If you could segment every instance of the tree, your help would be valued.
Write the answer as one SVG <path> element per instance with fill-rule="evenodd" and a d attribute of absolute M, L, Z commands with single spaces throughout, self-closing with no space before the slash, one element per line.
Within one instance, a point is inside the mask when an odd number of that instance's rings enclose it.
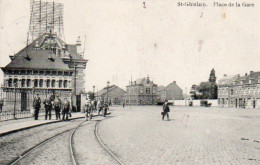
<path fill-rule="evenodd" d="M 209 82 L 214 83 L 216 83 L 216 79 L 214 67 L 211 71 L 209 78 Z"/>
<path fill-rule="evenodd" d="M 87 94 L 89 95 L 89 99 L 92 100 L 94 100 L 94 93 L 90 91 L 88 91 Z"/>

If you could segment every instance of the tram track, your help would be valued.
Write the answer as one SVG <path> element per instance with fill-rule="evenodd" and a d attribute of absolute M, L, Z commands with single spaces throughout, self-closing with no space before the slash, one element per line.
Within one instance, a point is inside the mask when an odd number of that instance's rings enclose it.
<path fill-rule="evenodd" d="M 85 121 L 82 122 L 78 125 L 75 127 L 61 132 L 55 135 L 50 137 L 51 138 L 48 138 L 41 142 L 35 145 L 24 152 L 19 156 L 12 160 L 9 164 L 10 165 L 15 165 L 20 164 L 21 161 L 25 159 L 26 159 L 26 157 L 33 153 L 36 150 L 50 142 L 56 138 L 70 131 L 72 131 L 72 134 L 71 132 L 69 140 L 71 155 L 72 161 L 73 163 L 76 162 L 73 151 L 72 144 L 73 136 L 75 132 Z M 74 165 L 76 165 L 75 163 Z"/>

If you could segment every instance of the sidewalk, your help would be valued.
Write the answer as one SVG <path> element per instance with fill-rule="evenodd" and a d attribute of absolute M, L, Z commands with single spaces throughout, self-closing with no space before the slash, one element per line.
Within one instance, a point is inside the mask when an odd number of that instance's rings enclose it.
<path fill-rule="evenodd" d="M 34 118 L 29 118 L 13 120 L 9 120 L 0 122 L 0 136 L 4 136 L 4 135 L 22 130 L 30 128 L 39 126 L 41 125 L 53 123 L 63 121 L 61 120 L 56 120 L 56 118 L 54 114 L 52 114 L 52 119 L 50 120 L 45 120 L 45 117 L 40 115 L 38 120 L 34 120 Z M 72 117 L 69 118 L 69 120 L 73 119 L 84 118 L 85 116 L 84 114 L 79 112 L 74 112 L 76 113 L 72 113 Z"/>

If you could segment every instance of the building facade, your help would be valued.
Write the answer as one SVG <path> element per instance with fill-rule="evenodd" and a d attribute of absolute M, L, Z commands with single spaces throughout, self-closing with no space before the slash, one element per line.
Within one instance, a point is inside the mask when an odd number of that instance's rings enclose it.
<path fill-rule="evenodd" d="M 159 91 L 158 92 L 158 99 L 160 102 L 164 102 L 166 100 L 183 100 L 183 90 L 177 85 L 176 81 L 174 81 L 167 86 Z"/>
<path fill-rule="evenodd" d="M 43 101 L 47 95 L 50 94 L 54 96 L 59 95 L 62 99 L 67 98 L 72 102 L 75 111 L 77 108 L 77 104 L 79 104 L 78 108 L 80 109 L 80 95 L 84 90 L 85 87 L 84 82 L 84 70 L 86 67 L 87 60 L 83 58 L 83 53 L 82 55 L 80 38 L 79 37 L 75 45 L 68 45 L 54 33 L 50 30 L 42 35 L 20 51 L 11 57 L 10 55 L 11 61 L 7 66 L 1 68 L 4 73 L 4 82 L 2 85 L 2 89 L 4 93 L 5 104 L 4 108 L 9 109 L 13 109 L 14 105 L 13 105 L 16 101 L 16 110 L 29 110 L 32 106 L 32 101 L 35 94 L 39 94 Z"/>
<path fill-rule="evenodd" d="M 127 92 L 125 96 L 125 100 L 126 104 L 137 105 L 149 105 L 156 104 L 157 102 L 157 91 L 158 85 L 154 83 L 152 82 L 154 81 L 150 81 L 149 77 L 145 78 L 139 79 L 133 82 L 131 81 L 127 87 L 126 85 L 126 88 Z"/>
<path fill-rule="evenodd" d="M 240 76 L 239 74 L 234 76 L 230 76 L 224 75 L 224 77 L 218 81 L 218 102 L 220 107 L 225 107 L 246 108 L 255 108 L 260 107 L 260 72 L 256 72 L 250 71 L 250 74 L 245 74 L 244 76 Z"/>
<path fill-rule="evenodd" d="M 126 93 L 125 90 L 121 89 L 121 88 L 115 85 L 110 85 L 112 86 L 106 87 L 100 90 L 95 93 L 95 99 L 97 100 L 101 100 L 105 102 L 108 101 L 112 103 L 113 104 L 117 104 L 115 105 L 122 104 L 124 100 L 124 94 Z"/>

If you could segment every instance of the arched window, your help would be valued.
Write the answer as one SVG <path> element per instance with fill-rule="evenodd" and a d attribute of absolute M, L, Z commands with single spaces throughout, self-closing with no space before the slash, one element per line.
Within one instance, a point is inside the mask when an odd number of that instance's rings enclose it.
<path fill-rule="evenodd" d="M 43 87 L 43 79 L 40 79 L 39 83 L 39 87 Z"/>
<path fill-rule="evenodd" d="M 62 80 L 59 80 L 59 88 L 62 88 Z"/>
<path fill-rule="evenodd" d="M 51 86 L 54 87 L 55 87 L 55 80 L 52 80 Z"/>
<path fill-rule="evenodd" d="M 50 80 L 48 78 L 46 85 L 46 87 L 50 87 Z"/>
<path fill-rule="evenodd" d="M 34 87 L 38 87 L 38 79 L 35 79 L 34 82 Z"/>
<path fill-rule="evenodd" d="M 14 86 L 16 86 L 17 88 L 18 84 L 18 79 L 14 79 Z"/>
<path fill-rule="evenodd" d="M 25 81 L 26 83 L 25 79 L 22 79 L 21 84 L 22 87 L 25 87 Z"/>
<path fill-rule="evenodd" d="M 8 82 L 8 87 L 12 87 L 13 80 L 11 79 L 9 79 Z"/>
<path fill-rule="evenodd" d="M 30 87 L 31 85 L 31 79 L 27 79 L 27 87 Z"/>
<path fill-rule="evenodd" d="M 67 84 L 68 84 L 67 80 L 64 80 L 64 88 L 67 88 Z"/>

